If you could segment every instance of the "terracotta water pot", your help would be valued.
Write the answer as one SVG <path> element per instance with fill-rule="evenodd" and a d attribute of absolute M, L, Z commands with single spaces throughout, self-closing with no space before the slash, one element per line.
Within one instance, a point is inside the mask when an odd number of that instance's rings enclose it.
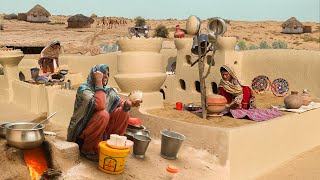
<path fill-rule="evenodd" d="M 303 102 L 303 99 L 299 96 L 297 91 L 291 91 L 291 95 L 287 96 L 284 100 L 285 107 L 288 109 L 298 109 L 302 106 Z"/>
<path fill-rule="evenodd" d="M 300 94 L 300 98 L 301 97 L 303 101 L 303 105 L 307 106 L 311 103 L 312 99 L 311 95 L 308 90 L 304 89 L 302 94 Z"/>
<path fill-rule="evenodd" d="M 223 96 L 215 94 L 208 96 L 207 97 L 207 101 L 208 111 L 215 114 L 219 114 L 225 110 L 225 106 L 227 103 L 227 99 Z"/>
<path fill-rule="evenodd" d="M 182 30 L 178 24 L 176 27 L 176 32 L 175 30 L 174 37 L 177 38 L 182 38 L 186 35 L 185 34 Z"/>

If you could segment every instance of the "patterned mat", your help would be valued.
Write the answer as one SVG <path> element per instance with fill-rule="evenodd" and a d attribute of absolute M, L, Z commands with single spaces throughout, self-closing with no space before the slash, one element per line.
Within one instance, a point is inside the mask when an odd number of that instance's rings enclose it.
<path fill-rule="evenodd" d="M 245 118 L 246 116 L 251 120 L 253 120 L 257 122 L 263 121 L 278 117 L 282 116 L 283 114 L 276 109 L 277 108 L 274 108 L 265 110 L 257 109 L 240 109 L 230 110 L 230 112 L 234 118 L 240 119 L 241 118 Z"/>

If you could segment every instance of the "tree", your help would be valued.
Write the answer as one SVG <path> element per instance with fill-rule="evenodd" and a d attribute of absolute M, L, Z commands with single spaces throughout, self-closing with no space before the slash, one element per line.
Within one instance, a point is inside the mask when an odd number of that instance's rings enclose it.
<path fill-rule="evenodd" d="M 155 35 L 156 37 L 160 37 L 167 38 L 167 37 L 169 33 L 168 28 L 166 28 L 166 26 L 161 24 L 159 25 L 155 28 Z"/>
<path fill-rule="evenodd" d="M 144 26 L 146 23 L 145 19 L 140 16 L 139 16 L 135 18 L 135 25 L 138 26 Z"/>

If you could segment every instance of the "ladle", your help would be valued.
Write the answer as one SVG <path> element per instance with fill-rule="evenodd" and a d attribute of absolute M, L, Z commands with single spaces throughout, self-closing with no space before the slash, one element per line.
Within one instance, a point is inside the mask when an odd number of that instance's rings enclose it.
<path fill-rule="evenodd" d="M 57 112 L 55 112 L 52 114 L 46 119 L 35 125 L 32 129 L 35 129 L 37 126 L 46 121 L 55 115 Z"/>

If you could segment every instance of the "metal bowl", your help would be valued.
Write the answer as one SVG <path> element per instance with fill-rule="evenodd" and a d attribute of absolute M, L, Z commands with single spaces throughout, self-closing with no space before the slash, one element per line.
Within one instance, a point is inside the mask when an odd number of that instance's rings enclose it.
<path fill-rule="evenodd" d="M 201 107 L 197 105 L 190 103 L 192 104 L 188 104 L 184 106 L 184 109 L 188 111 L 196 111 L 200 109 Z"/>
<path fill-rule="evenodd" d="M 5 126 L 7 131 L 6 134 L 7 143 L 11 146 L 21 149 L 32 149 L 41 146 L 44 140 L 44 135 L 43 131 L 44 125 L 38 125 L 35 129 L 31 129 L 38 123 L 26 122 L 18 122 L 16 123 L 10 123 Z"/>
<path fill-rule="evenodd" d="M 67 74 L 68 74 L 68 70 L 62 69 L 64 70 L 60 70 L 59 73 L 64 76 Z"/>
<path fill-rule="evenodd" d="M 0 125 L 0 137 L 5 138 L 6 136 L 6 130 L 5 125 L 9 123 L 10 122 L 1 122 Z"/>
<path fill-rule="evenodd" d="M 40 84 L 44 84 L 48 82 L 50 80 L 45 76 L 38 76 L 35 80 L 36 82 Z"/>

